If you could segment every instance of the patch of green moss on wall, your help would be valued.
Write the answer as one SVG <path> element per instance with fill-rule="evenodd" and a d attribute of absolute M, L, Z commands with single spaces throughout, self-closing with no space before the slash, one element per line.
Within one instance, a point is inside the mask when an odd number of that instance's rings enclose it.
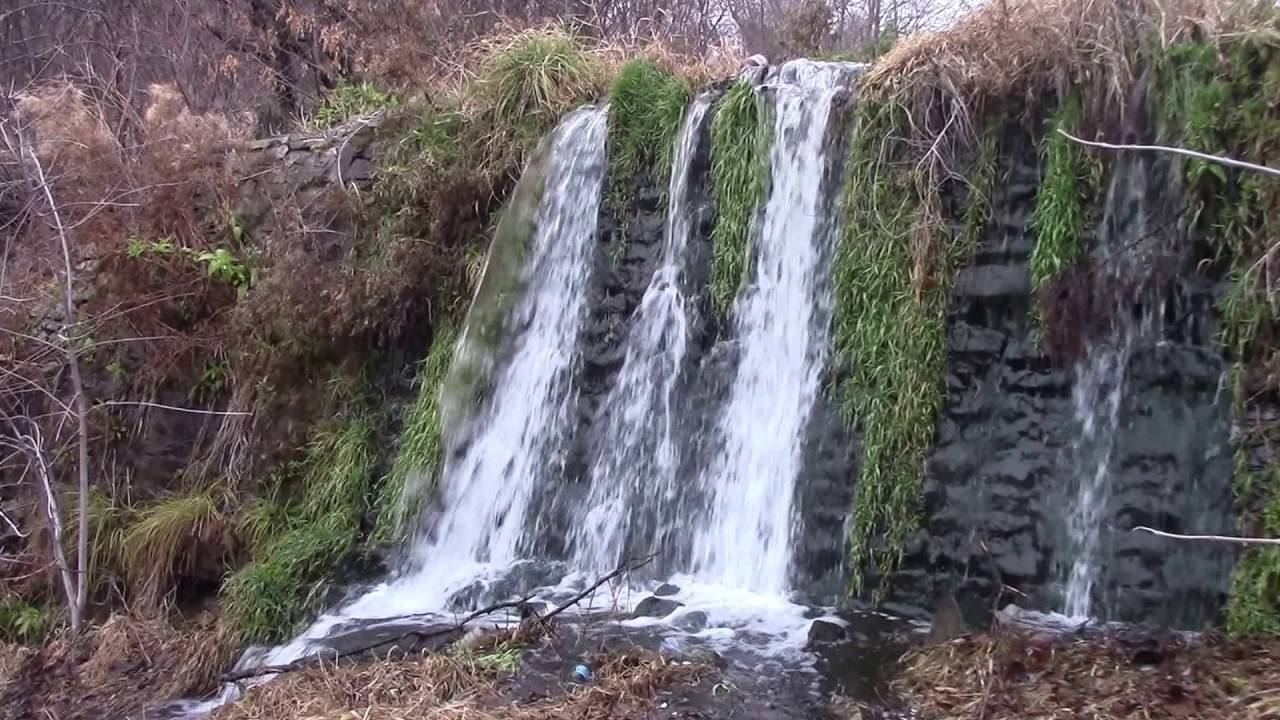
<path fill-rule="evenodd" d="M 711 236 L 713 251 L 710 292 L 713 309 L 721 317 L 726 317 L 739 290 L 750 278 L 752 249 L 750 243 L 751 227 L 764 197 L 772 135 L 769 113 L 751 81 L 739 78 L 729 89 L 717 104 L 711 127 L 711 180 L 716 203 L 716 215 Z"/>
<path fill-rule="evenodd" d="M 373 541 L 378 543 L 403 542 L 408 539 L 409 531 L 408 523 L 416 516 L 421 500 L 438 479 L 442 457 L 442 426 L 440 402 L 441 389 L 451 361 L 456 337 L 455 327 L 446 321 L 437 331 L 427 356 L 421 365 L 415 383 L 417 394 L 415 401 L 406 411 L 396 453 L 378 494 Z"/>
<path fill-rule="evenodd" d="M 1188 200 L 1188 224 L 1209 239 L 1214 260 L 1226 268 L 1227 289 L 1219 302 L 1221 322 L 1220 341 L 1230 360 L 1234 415 L 1244 431 L 1235 439 L 1235 487 L 1244 533 L 1280 538 L 1280 466 L 1253 467 L 1250 447 L 1269 444 L 1275 428 L 1257 427 L 1249 420 L 1256 404 L 1280 392 L 1270 377 L 1280 337 L 1280 313 L 1271 297 L 1271 286 L 1259 262 L 1280 235 L 1280 182 L 1261 173 L 1232 169 L 1210 161 L 1190 159 L 1181 162 Z M 1172 46 L 1157 60 L 1157 105 L 1162 143 L 1273 166 L 1280 157 L 1280 50 L 1275 39 L 1260 35 L 1233 39 L 1220 46 L 1193 41 Z M 1280 552 L 1268 547 L 1243 550 L 1235 570 L 1226 614 L 1228 631 L 1237 636 L 1280 632 Z"/>
<path fill-rule="evenodd" d="M 642 173 L 656 184 L 664 188 L 668 180 L 674 152 L 674 146 L 684 112 L 689 102 L 691 90 L 687 81 L 646 58 L 630 60 L 621 69 L 611 86 L 608 115 L 609 129 L 610 196 L 617 207 L 625 207 L 634 194 L 636 175 Z"/>
<path fill-rule="evenodd" d="M 221 592 L 224 609 L 243 642 L 272 642 L 283 638 L 319 606 L 330 583 L 332 570 L 358 547 L 362 520 L 369 508 L 375 459 L 373 425 L 361 412 L 353 412 L 315 428 L 302 460 L 285 472 L 295 473 L 302 492 L 272 515 L 282 524 L 270 538 L 261 538 L 262 549 L 255 549 L 254 560 L 226 579 Z"/>
<path fill-rule="evenodd" d="M 835 303 L 835 352 L 851 369 L 838 388 L 838 403 L 846 422 L 860 429 L 862 453 L 849 541 L 854 593 L 863 592 L 863 570 L 872 565 L 883 577 L 899 565 L 906 538 L 919 527 L 921 486 L 925 459 L 934 439 L 936 419 L 944 397 L 945 315 L 955 269 L 971 254 L 989 214 L 990 193 L 995 171 L 996 130 L 986 132 L 970 169 L 964 230 L 954 235 L 930 221 L 926 206 L 939 198 L 922 196 L 906 134 L 907 120 L 899 104 L 863 101 L 855 112 L 842 211 L 843 234 L 838 243 L 833 268 Z M 919 253 L 932 260 L 934 277 L 919 278 Z"/>

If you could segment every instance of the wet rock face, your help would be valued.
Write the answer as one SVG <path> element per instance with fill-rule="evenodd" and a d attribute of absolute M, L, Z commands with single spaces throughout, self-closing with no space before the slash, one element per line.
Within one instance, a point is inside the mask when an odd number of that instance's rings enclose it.
<path fill-rule="evenodd" d="M 1003 591 L 1002 601 L 1058 610 L 1074 554 L 1066 527 L 1086 468 L 1074 466 L 1069 448 L 1081 431 L 1072 395 L 1078 372 L 1068 363 L 1054 363 L 1041 351 L 1031 319 L 1032 297 L 1027 264 L 1035 240 L 1030 225 L 1038 179 L 1035 148 L 1024 132 L 1008 132 L 1004 144 L 1005 181 L 995 189 L 991 220 L 972 264 L 960 272 L 948 318 L 946 396 L 924 478 L 925 527 L 912 542 L 904 569 L 895 577 L 893 597 L 899 610 L 930 609 L 928 599 L 951 590 L 969 620 L 979 620 L 993 608 L 1004 585 L 1028 596 Z M 1098 579 L 1093 588 L 1093 614 L 1106 618 L 1196 628 L 1213 622 L 1225 599 L 1233 556 L 1230 549 L 1164 541 L 1129 530 L 1141 524 L 1175 532 L 1231 532 L 1232 515 L 1228 393 L 1219 388 L 1225 366 L 1215 340 L 1214 300 L 1216 288 L 1197 274 L 1181 271 L 1161 295 L 1163 324 L 1151 340 L 1137 343 L 1129 357 L 1109 471 L 1110 491 L 1102 513 Z M 1101 202 L 1113 243 L 1175 211 L 1161 197 L 1136 198 L 1116 193 Z M 1166 165 L 1141 168 L 1165 179 L 1149 184 L 1166 195 L 1172 183 Z"/>

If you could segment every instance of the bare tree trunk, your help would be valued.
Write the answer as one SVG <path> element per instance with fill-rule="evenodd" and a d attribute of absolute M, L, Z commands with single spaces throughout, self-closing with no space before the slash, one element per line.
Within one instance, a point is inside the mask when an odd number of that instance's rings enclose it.
<path fill-rule="evenodd" d="M 87 418 L 89 406 L 83 384 L 75 338 L 76 317 L 73 268 L 67 231 L 39 158 L 18 130 L 18 146 L 19 154 L 47 204 L 62 251 L 64 262 L 64 324 L 63 337 L 66 359 L 70 373 L 78 433 L 77 446 L 78 513 L 76 575 L 74 579 L 74 599 L 69 586 L 67 590 L 69 603 L 68 616 L 73 630 L 80 630 L 87 601 L 88 575 L 88 510 L 89 470 Z M 44 477 L 51 517 L 54 523 L 56 553 L 65 581 L 69 571 L 69 565 L 61 553 L 61 526 L 56 517 L 56 503 L 47 473 Z"/>

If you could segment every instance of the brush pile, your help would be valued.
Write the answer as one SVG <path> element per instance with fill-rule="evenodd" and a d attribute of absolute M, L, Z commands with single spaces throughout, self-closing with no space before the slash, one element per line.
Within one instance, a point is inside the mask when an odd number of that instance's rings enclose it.
<path fill-rule="evenodd" d="M 1258 720 L 1280 718 L 1280 638 L 1231 642 L 1214 638 L 1191 641 L 1170 636 L 1114 635 L 1089 639 L 1006 631 L 962 638 L 913 651 L 903 658 L 903 671 L 892 687 L 923 720 L 1042 720 L 1142 718 L 1146 720 L 1193 718 L 1205 719 Z"/>

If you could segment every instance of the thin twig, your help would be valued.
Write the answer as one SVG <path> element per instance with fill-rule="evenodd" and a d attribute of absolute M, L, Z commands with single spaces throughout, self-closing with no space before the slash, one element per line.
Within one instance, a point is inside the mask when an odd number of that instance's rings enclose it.
<path fill-rule="evenodd" d="M 104 401 L 93 405 L 94 409 L 108 406 L 140 406 L 194 414 L 224 416 L 250 416 L 252 412 L 230 411 L 219 411 L 188 408 L 144 401 Z"/>

